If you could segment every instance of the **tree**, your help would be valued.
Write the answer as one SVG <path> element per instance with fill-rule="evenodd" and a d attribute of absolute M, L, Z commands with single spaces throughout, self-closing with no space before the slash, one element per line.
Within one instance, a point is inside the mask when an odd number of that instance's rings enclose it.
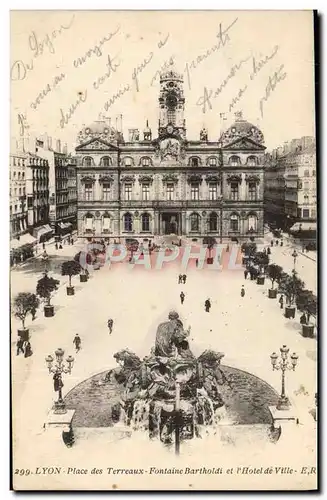
<path fill-rule="evenodd" d="M 266 253 L 262 252 L 256 252 L 253 257 L 253 263 L 259 267 L 260 271 L 260 273 L 263 273 L 267 265 L 268 267 L 269 261 L 269 257 Z"/>
<path fill-rule="evenodd" d="M 309 324 L 310 318 L 312 316 L 316 316 L 317 310 L 317 298 L 313 293 L 312 291 L 305 289 L 300 291 L 300 292 L 296 298 L 296 303 L 298 310 L 305 313 L 306 315 L 307 320 L 307 324 Z"/>
<path fill-rule="evenodd" d="M 282 272 L 282 267 L 275 264 L 271 264 L 269 265 L 268 265 L 266 270 L 267 276 L 271 281 L 272 285 L 272 289 L 274 289 L 274 283 L 280 279 Z"/>
<path fill-rule="evenodd" d="M 58 285 L 60 284 L 60 281 L 50 277 L 49 277 L 46 272 L 43 277 L 37 282 L 36 293 L 41 298 L 46 300 L 48 306 L 49 304 L 50 306 L 51 294 L 58 289 Z"/>
<path fill-rule="evenodd" d="M 63 262 L 62 267 L 62 275 L 70 277 L 69 278 L 69 287 L 71 287 L 71 280 L 72 276 L 78 275 L 81 271 L 81 267 L 80 263 L 74 260 L 69 261 Z"/>
<path fill-rule="evenodd" d="M 287 305 L 292 306 L 302 290 L 304 289 L 304 282 L 297 277 L 295 272 L 293 272 L 293 277 L 285 273 L 280 280 L 279 287 L 279 293 L 284 294 L 287 300 Z"/>
<path fill-rule="evenodd" d="M 244 252 L 245 256 L 249 257 L 253 257 L 255 255 L 257 248 L 257 246 L 255 242 L 249 241 L 251 242 L 246 242 L 242 244 L 241 250 Z"/>
<path fill-rule="evenodd" d="M 17 295 L 14 300 L 13 304 L 15 317 L 21 320 L 22 324 L 22 328 L 25 329 L 25 322 L 27 314 L 31 313 L 34 307 L 37 308 L 39 304 L 39 302 L 35 294 L 22 292 Z"/>

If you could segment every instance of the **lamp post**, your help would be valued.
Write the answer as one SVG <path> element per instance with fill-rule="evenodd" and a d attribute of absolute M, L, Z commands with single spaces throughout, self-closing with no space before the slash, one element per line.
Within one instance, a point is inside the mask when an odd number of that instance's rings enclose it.
<path fill-rule="evenodd" d="M 293 272 L 295 275 L 296 267 L 296 260 L 298 256 L 298 252 L 297 254 L 296 250 L 295 248 L 292 254 L 293 260 Z"/>
<path fill-rule="evenodd" d="M 274 352 L 270 355 L 273 370 L 281 370 L 282 376 L 282 381 L 281 394 L 276 407 L 279 410 L 288 410 L 290 406 L 290 402 L 288 398 L 285 393 L 285 374 L 286 370 L 292 370 L 294 371 L 297 364 L 298 357 L 294 352 L 290 357 L 291 363 L 289 363 L 289 356 L 288 358 L 289 349 L 285 344 L 280 348 L 281 360 L 277 362 L 278 358 L 278 354 Z"/>
<path fill-rule="evenodd" d="M 63 361 L 64 353 L 64 349 L 58 348 L 55 352 L 55 364 L 53 367 L 54 359 L 50 354 L 45 359 L 46 363 L 50 374 L 53 374 L 54 386 L 55 392 L 58 392 L 58 401 L 55 402 L 53 410 L 55 414 L 64 414 L 67 412 L 65 404 L 62 397 L 62 389 L 63 385 L 62 378 L 62 374 L 65 373 L 71 374 L 72 366 L 73 368 L 74 358 L 69 355 L 66 360 L 67 368 Z"/>

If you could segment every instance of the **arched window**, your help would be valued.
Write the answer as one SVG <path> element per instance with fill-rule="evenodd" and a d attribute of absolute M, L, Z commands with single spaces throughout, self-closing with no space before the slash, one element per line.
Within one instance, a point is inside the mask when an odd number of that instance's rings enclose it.
<path fill-rule="evenodd" d="M 256 214 L 249 214 L 247 219 L 248 221 L 248 231 L 252 232 L 253 231 L 257 231 L 257 218 Z"/>
<path fill-rule="evenodd" d="M 102 157 L 100 162 L 101 166 L 107 167 L 111 165 L 112 163 L 111 158 L 109 157 Z"/>
<path fill-rule="evenodd" d="M 229 160 L 229 164 L 232 166 L 237 166 L 241 164 L 240 159 L 238 156 L 234 155 L 232 156 L 231 156 Z"/>
<path fill-rule="evenodd" d="M 21 173 L 19 172 L 18 172 L 18 179 L 19 181 L 21 177 Z"/>
<path fill-rule="evenodd" d="M 89 213 L 85 215 L 85 230 L 90 231 L 93 229 L 93 215 Z"/>
<path fill-rule="evenodd" d="M 110 215 L 107 213 L 106 212 L 103 216 L 102 223 L 102 228 L 104 233 L 107 232 L 109 232 L 110 228 Z"/>
<path fill-rule="evenodd" d="M 133 222 L 132 215 L 130 213 L 126 213 L 123 218 L 124 222 L 124 231 L 132 231 L 133 227 Z"/>
<path fill-rule="evenodd" d="M 190 165 L 194 167 L 200 166 L 199 165 L 199 158 L 195 157 L 191 157 L 193 158 L 190 158 Z"/>
<path fill-rule="evenodd" d="M 142 213 L 141 221 L 142 227 L 142 231 L 150 231 L 150 218 L 149 214 L 145 213 L 143 215 Z"/>
<path fill-rule="evenodd" d="M 249 156 L 247 159 L 247 165 L 250 166 L 256 166 L 257 164 L 257 160 L 255 156 Z"/>
<path fill-rule="evenodd" d="M 195 213 L 192 213 L 190 216 L 190 230 L 193 231 L 199 231 L 200 225 L 200 218 L 199 214 Z"/>
<path fill-rule="evenodd" d="M 84 158 L 83 159 L 83 163 L 82 161 L 83 166 L 85 166 L 89 167 L 93 165 L 94 163 L 92 158 L 90 157 L 86 157 Z"/>
<path fill-rule="evenodd" d="M 123 160 L 123 164 L 128 167 L 133 165 L 133 161 L 131 157 L 125 157 Z"/>
<path fill-rule="evenodd" d="M 151 159 L 148 157 L 143 157 L 142 159 L 141 157 L 141 162 L 142 166 L 147 166 L 151 165 Z"/>
<path fill-rule="evenodd" d="M 218 217 L 216 213 L 212 212 L 209 217 L 209 231 L 217 231 L 218 229 Z"/>
<path fill-rule="evenodd" d="M 218 162 L 217 163 L 217 158 L 215 157 L 210 157 L 209 160 L 209 166 L 217 166 Z"/>
<path fill-rule="evenodd" d="M 230 217 L 230 229 L 233 231 L 238 231 L 239 229 L 239 216 L 236 214 L 232 214 Z"/>

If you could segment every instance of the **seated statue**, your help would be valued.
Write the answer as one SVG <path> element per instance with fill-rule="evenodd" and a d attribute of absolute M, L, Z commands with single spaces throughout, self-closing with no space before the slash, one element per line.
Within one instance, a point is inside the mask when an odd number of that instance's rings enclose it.
<path fill-rule="evenodd" d="M 155 356 L 167 358 L 175 356 L 176 352 L 183 357 L 189 357 L 193 358 L 193 354 L 191 353 L 187 339 L 190 330 L 184 332 L 182 320 L 180 320 L 177 312 L 171 311 L 168 316 L 169 321 L 160 324 L 157 329 L 154 352 Z"/>

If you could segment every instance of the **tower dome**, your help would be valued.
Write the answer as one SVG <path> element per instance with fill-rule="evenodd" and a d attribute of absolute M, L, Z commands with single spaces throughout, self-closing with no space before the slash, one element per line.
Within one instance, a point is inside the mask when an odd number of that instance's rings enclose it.
<path fill-rule="evenodd" d="M 247 121 L 243 119 L 238 119 L 222 134 L 220 138 L 220 142 L 223 147 L 237 140 L 237 139 L 246 137 L 251 139 L 258 144 L 264 145 L 264 137 L 262 133 L 259 128 Z"/>
<path fill-rule="evenodd" d="M 165 83 L 163 82 L 170 81 L 183 82 L 183 75 L 177 71 L 173 62 L 172 60 L 169 65 L 160 75 L 160 83 Z"/>
<path fill-rule="evenodd" d="M 78 139 L 80 143 L 95 138 L 100 138 L 104 140 L 111 141 L 122 141 L 123 139 L 122 133 L 118 131 L 113 127 L 111 126 L 110 122 L 103 120 L 97 120 L 88 125 L 84 126 L 80 132 L 79 131 Z"/>

